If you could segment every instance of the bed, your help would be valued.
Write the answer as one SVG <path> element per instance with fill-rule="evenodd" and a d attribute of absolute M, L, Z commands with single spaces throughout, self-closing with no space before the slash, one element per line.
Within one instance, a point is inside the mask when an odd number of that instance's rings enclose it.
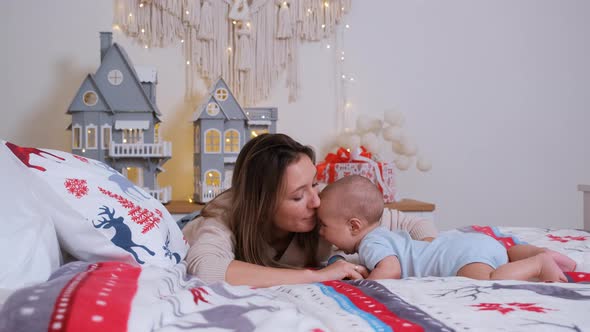
<path fill-rule="evenodd" d="M 590 238 L 585 230 L 469 226 L 452 232 L 484 232 L 507 246 L 522 242 L 550 248 L 568 255 L 577 262 L 576 272 L 567 273 L 569 283 L 546 283 L 511 281 L 480 281 L 464 278 L 412 278 L 401 280 L 357 281 L 330 281 L 319 283 L 258 288 L 232 286 L 225 283 L 207 284 L 186 273 L 186 265 L 181 261 L 188 249 L 177 224 L 158 201 L 113 175 L 113 170 L 98 162 L 60 151 L 20 147 L 3 142 L 0 146 L 0 180 L 8 190 L 0 198 L 0 211 L 8 211 L 0 238 L 0 306 L 0 331 L 181 331 L 206 329 L 214 331 L 476 331 L 494 330 L 515 331 L 590 331 Z M 64 264 L 63 251 L 73 255 L 74 261 Z"/>
<path fill-rule="evenodd" d="M 223 283 L 207 284 L 187 274 L 185 264 L 181 263 L 168 267 L 147 266 L 143 267 L 115 261 L 88 263 L 78 261 L 61 266 L 47 281 L 17 290 L 6 301 L 0 312 L 0 331 L 182 331 L 198 329 L 249 331 L 257 330 L 312 331 L 459 331 L 467 330 L 546 331 L 590 331 L 590 274 L 581 272 L 567 273 L 570 283 L 545 283 L 510 281 L 478 281 L 460 277 L 444 278 L 411 278 L 403 280 L 356 281 L 332 281 L 311 284 L 287 285 L 257 289 Z M 496 227 L 483 228 L 491 231 L 502 240 L 515 239 L 557 250 L 575 259 L 579 269 L 590 271 L 590 232 L 576 230 Z"/>

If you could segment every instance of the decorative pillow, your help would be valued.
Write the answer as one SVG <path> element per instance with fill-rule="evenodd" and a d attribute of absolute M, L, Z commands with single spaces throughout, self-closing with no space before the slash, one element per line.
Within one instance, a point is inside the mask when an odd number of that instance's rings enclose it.
<path fill-rule="evenodd" d="M 86 158 L 61 151 L 21 147 L 8 142 L 2 142 L 20 162 L 20 166 L 34 179 L 34 187 L 50 193 L 42 198 L 49 212 L 47 216 L 53 220 L 61 247 L 77 259 L 88 261 L 116 260 L 129 263 L 165 266 L 176 264 L 183 259 L 187 251 L 187 245 L 179 228 L 169 213 L 161 203 L 106 164 L 99 161 Z"/>
<path fill-rule="evenodd" d="M 0 249 L 0 288 L 19 288 L 29 284 L 46 281 L 52 272 L 59 268 L 61 261 L 61 254 L 54 226 L 51 220 L 42 206 L 40 192 L 33 190 L 34 182 L 27 172 L 19 166 L 20 161 L 16 161 L 9 150 L 2 144 L 0 150 Z"/>

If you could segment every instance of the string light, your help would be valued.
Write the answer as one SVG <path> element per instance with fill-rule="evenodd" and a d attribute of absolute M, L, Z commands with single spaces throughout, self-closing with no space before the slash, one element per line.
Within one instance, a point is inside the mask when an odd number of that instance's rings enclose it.
<path fill-rule="evenodd" d="M 233 20 L 232 23 L 234 25 L 238 24 L 237 23 L 237 21 Z"/>
<path fill-rule="evenodd" d="M 132 17 L 133 16 L 132 13 L 128 13 L 130 14 L 127 16 Z"/>
<path fill-rule="evenodd" d="M 147 49 L 148 49 L 148 45 L 144 45 L 144 48 Z"/>
<path fill-rule="evenodd" d="M 328 49 L 332 48 L 331 47 L 330 44 L 327 44 L 326 47 Z"/>
<path fill-rule="evenodd" d="M 329 6 L 329 2 L 327 1 L 326 2 L 325 0 L 324 5 L 327 9 Z"/>
<path fill-rule="evenodd" d="M 184 39 L 181 39 L 180 42 L 183 43 L 184 43 Z"/>
<path fill-rule="evenodd" d="M 141 32 L 144 33 L 145 33 L 145 31 L 142 27 Z"/>
<path fill-rule="evenodd" d="M 190 61 L 186 61 L 186 64 L 189 65 L 190 65 Z"/>
<path fill-rule="evenodd" d="M 139 7 L 142 8 L 144 7 L 144 3 L 140 3 Z"/>
<path fill-rule="evenodd" d="M 185 12 L 187 16 L 188 14 L 189 16 L 190 12 L 188 10 Z"/>
<path fill-rule="evenodd" d="M 227 48 L 228 52 L 231 52 L 233 50 L 231 49 L 233 48 L 229 47 Z"/>
<path fill-rule="evenodd" d="M 350 25 L 343 22 L 341 26 L 337 27 L 334 44 L 336 49 L 334 55 L 334 61 L 336 61 L 336 77 L 340 78 L 336 88 L 337 107 L 337 111 L 339 115 L 339 119 L 337 129 L 339 131 L 345 132 L 350 129 L 354 108 L 351 100 L 349 94 L 350 87 L 349 86 L 354 80 L 353 75 L 346 72 L 345 61 L 345 53 L 343 49 L 344 34 L 349 30 Z M 342 7 L 342 11 L 346 8 Z"/>

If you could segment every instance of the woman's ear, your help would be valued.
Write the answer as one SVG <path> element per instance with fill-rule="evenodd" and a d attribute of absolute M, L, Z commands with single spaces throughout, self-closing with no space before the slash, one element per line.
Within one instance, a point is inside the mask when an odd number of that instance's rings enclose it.
<path fill-rule="evenodd" d="M 362 223 L 360 219 L 356 218 L 351 218 L 348 220 L 349 228 L 349 229 L 352 235 L 356 235 L 361 231 L 362 227 Z"/>

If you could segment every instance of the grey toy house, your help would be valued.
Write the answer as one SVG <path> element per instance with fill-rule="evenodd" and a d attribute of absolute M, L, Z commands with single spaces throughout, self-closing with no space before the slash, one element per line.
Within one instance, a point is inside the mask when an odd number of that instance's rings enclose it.
<path fill-rule="evenodd" d="M 162 166 L 172 155 L 172 143 L 161 140 L 159 133 L 160 113 L 156 105 L 156 95 L 157 73 L 155 69 L 150 67 L 134 67 L 123 48 L 112 41 L 112 32 L 100 32 L 100 53 L 101 63 L 95 74 L 87 75 L 67 111 L 72 117 L 72 122 L 69 128 L 72 133 L 72 153 L 102 161 L 121 173 L 137 186 L 141 187 L 153 196 L 163 202 L 168 202 L 171 198 L 171 187 L 159 188 L 156 178 L 157 174 L 163 170 Z"/>
<path fill-rule="evenodd" d="M 201 105 L 197 109 L 193 120 L 194 126 L 194 193 L 193 200 L 203 203 L 208 202 L 218 194 L 231 186 L 231 180 L 235 163 L 237 156 L 244 144 L 252 138 L 264 133 L 276 133 L 277 109 L 272 107 L 268 108 L 242 108 L 232 94 L 224 80 L 220 78 L 213 86 Z"/>

